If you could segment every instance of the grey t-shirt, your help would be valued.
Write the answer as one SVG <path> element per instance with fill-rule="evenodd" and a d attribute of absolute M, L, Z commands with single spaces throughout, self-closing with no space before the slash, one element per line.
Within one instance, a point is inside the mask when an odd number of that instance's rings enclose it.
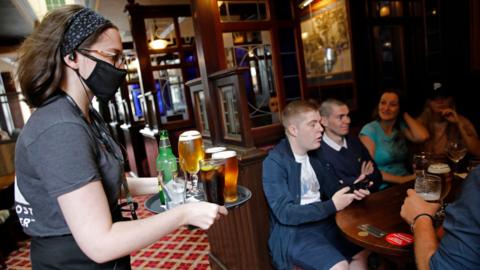
<path fill-rule="evenodd" d="M 119 197 L 123 173 L 123 160 L 120 148 L 114 143 L 109 134 L 104 135 L 113 147 L 114 154 L 107 151 L 108 147 L 95 134 L 92 128 L 82 117 L 78 109 L 73 106 L 63 94 L 53 98 L 46 104 L 36 110 L 32 115 L 23 129 L 17 141 L 15 163 L 16 167 L 15 208 L 25 232 L 30 235 L 42 237 L 63 235 L 71 233 L 67 225 L 57 201 L 58 197 L 82 187 L 92 181 L 101 181 L 111 209 L 116 206 Z"/>

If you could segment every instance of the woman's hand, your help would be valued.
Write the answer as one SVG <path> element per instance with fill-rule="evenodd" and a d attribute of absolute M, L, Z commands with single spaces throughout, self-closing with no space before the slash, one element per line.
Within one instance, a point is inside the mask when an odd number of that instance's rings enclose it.
<path fill-rule="evenodd" d="M 181 205 L 184 209 L 185 220 L 185 224 L 196 226 L 204 230 L 206 230 L 217 220 L 223 215 L 227 215 L 228 213 L 227 209 L 223 206 L 211 203 L 205 202 L 198 202 L 196 203 L 189 203 Z"/>

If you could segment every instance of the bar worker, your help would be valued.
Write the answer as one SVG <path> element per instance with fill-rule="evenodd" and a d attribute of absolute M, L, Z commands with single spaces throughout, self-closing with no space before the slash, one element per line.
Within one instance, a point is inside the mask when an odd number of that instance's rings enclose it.
<path fill-rule="evenodd" d="M 90 9 L 75 5 L 68 5 L 51 11 L 21 47 L 18 70 L 18 77 L 23 93 L 30 105 L 36 109 L 18 137 L 16 152 L 16 209 L 25 232 L 32 236 L 31 245 L 31 260 L 33 269 L 130 269 L 129 254 L 150 244 L 181 226 L 189 224 L 205 229 L 209 228 L 217 218 L 228 213 L 224 207 L 204 202 L 186 204 L 142 220 L 123 221 L 118 203 L 124 182 L 123 159 L 120 148 L 111 137 L 102 118 L 91 108 L 91 101 L 94 96 L 101 102 L 110 101 L 127 74 L 123 67 L 122 46 L 118 29 L 112 23 Z M 130 184 L 133 195 L 142 188 L 145 193 L 157 192 L 156 183 L 145 182 L 141 188 L 137 182 Z"/>

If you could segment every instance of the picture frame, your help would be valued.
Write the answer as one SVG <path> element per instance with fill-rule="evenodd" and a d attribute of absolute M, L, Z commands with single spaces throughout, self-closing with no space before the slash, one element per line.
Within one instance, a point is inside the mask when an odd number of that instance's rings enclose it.
<path fill-rule="evenodd" d="M 345 0 L 329 0 L 327 1 L 322 1 L 305 8 L 301 15 L 301 36 L 303 47 L 303 52 L 305 67 L 306 82 L 308 86 L 331 84 L 340 81 L 349 81 L 353 80 L 352 64 L 352 56 L 350 30 L 349 20 L 347 10 L 347 4 Z"/>

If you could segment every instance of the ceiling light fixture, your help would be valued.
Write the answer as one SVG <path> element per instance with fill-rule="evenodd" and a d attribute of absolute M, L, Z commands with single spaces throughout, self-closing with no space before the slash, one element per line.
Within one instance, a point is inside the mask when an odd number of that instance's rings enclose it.
<path fill-rule="evenodd" d="M 313 0 L 303 0 L 299 5 L 300 9 L 303 9 L 304 8 L 313 2 Z"/>
<path fill-rule="evenodd" d="M 161 49 L 165 49 L 169 44 L 169 43 L 166 39 L 162 38 L 162 35 L 157 31 L 162 30 L 157 26 L 157 22 L 155 19 L 153 22 L 153 31 L 149 31 L 151 32 L 151 36 L 149 44 L 148 44 L 151 49 L 156 49 L 154 50 Z"/>
<path fill-rule="evenodd" d="M 164 49 L 168 46 L 169 42 L 168 41 L 164 39 L 157 38 L 149 42 L 149 47 L 153 49 Z"/>

